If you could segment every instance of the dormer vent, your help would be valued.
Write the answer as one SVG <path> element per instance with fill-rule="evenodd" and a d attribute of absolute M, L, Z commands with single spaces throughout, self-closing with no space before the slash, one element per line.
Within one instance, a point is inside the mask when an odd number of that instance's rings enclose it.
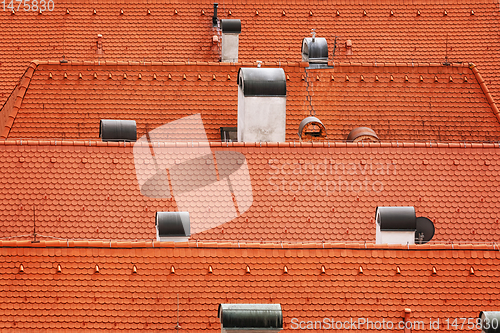
<path fill-rule="evenodd" d="M 302 42 L 302 61 L 307 62 L 311 65 L 323 65 L 327 66 L 328 62 L 328 47 L 327 43 L 326 38 L 319 38 L 315 36 L 315 32 L 313 31 L 313 37 L 304 38 Z"/>
<path fill-rule="evenodd" d="M 191 235 L 190 230 L 190 221 L 189 212 L 157 212 L 156 215 L 155 222 L 157 233 L 157 241 L 172 241 L 176 242 L 183 241 L 187 241 Z"/>
<path fill-rule="evenodd" d="M 307 140 L 324 139 L 327 135 L 325 126 L 323 124 L 319 119 L 313 116 L 309 116 L 302 120 L 299 126 L 298 136 L 300 140 Z"/>
<path fill-rule="evenodd" d="M 116 120 L 102 119 L 100 122 L 100 127 L 99 136 L 103 142 L 114 141 L 128 141 L 135 142 L 137 139 L 136 122 L 133 120 Z"/>
<path fill-rule="evenodd" d="M 283 68 L 240 68 L 238 74 L 238 109 L 237 132 L 238 142 L 284 142 L 286 129 L 286 76 Z"/>
<path fill-rule="evenodd" d="M 238 62 L 239 35 L 241 32 L 241 20 L 237 19 L 222 19 L 221 22 L 222 40 L 221 51 L 222 53 L 221 58 L 221 62 Z"/>
<path fill-rule="evenodd" d="M 270 333 L 282 331 L 283 327 L 283 316 L 281 306 L 280 304 L 220 304 L 218 310 L 218 318 L 220 318 L 222 333 L 237 333 L 250 332 L 257 333 L 268 332 Z"/>

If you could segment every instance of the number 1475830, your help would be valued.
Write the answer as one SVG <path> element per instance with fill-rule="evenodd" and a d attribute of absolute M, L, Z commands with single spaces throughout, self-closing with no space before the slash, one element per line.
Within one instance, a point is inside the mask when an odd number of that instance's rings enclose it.
<path fill-rule="evenodd" d="M 1 0 L 1 3 L 3 11 L 7 10 L 16 12 L 22 9 L 25 11 L 34 11 L 38 12 L 49 11 L 53 11 L 55 6 L 55 5 L 53 0 L 9 0 Z"/>

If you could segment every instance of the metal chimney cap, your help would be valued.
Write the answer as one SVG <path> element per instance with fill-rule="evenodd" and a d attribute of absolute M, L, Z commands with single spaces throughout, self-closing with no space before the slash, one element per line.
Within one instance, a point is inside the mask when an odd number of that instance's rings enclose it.
<path fill-rule="evenodd" d="M 241 20 L 239 19 L 222 19 L 221 22 L 221 27 L 222 33 L 234 33 L 238 34 L 241 33 Z"/>
<path fill-rule="evenodd" d="M 303 39 L 302 44 L 302 54 L 306 56 L 309 60 L 309 62 L 328 62 L 328 47 L 326 38 L 320 38 L 316 37 L 312 38 L 308 37 Z"/>
<path fill-rule="evenodd" d="M 238 80 L 237 82 L 243 91 L 244 96 L 279 96 L 286 97 L 286 76 L 284 70 L 281 68 L 240 68 L 238 72 Z"/>
<path fill-rule="evenodd" d="M 391 207 L 376 207 L 376 221 L 380 226 L 380 230 L 416 230 L 416 216 L 414 207 L 410 206 L 395 206 Z"/>

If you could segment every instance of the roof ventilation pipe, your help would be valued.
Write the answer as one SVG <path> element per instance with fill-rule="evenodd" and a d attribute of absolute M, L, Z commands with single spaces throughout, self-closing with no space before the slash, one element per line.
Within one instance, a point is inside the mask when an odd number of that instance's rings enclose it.
<path fill-rule="evenodd" d="M 190 231 L 190 221 L 189 212 L 156 212 L 155 222 L 157 234 L 157 240 L 160 241 L 174 241 L 172 242 L 188 241 L 191 234 Z"/>
<path fill-rule="evenodd" d="M 100 127 L 99 136 L 103 142 L 114 141 L 130 141 L 135 142 L 137 139 L 136 122 L 133 120 L 117 120 L 101 119 L 100 122 Z"/>
<path fill-rule="evenodd" d="M 313 36 L 302 40 L 302 61 L 310 63 L 308 69 L 321 68 L 328 68 L 328 46 L 326 38 L 316 38 L 314 30 L 313 32 L 312 32 Z"/>
<path fill-rule="evenodd" d="M 250 332 L 255 333 L 272 333 L 281 331 L 283 328 L 283 316 L 280 304 L 220 304 L 218 310 L 218 316 L 221 322 L 221 333 L 246 333 Z"/>
<path fill-rule="evenodd" d="M 500 311 L 481 311 L 479 315 L 479 317 L 481 325 L 481 332 L 484 333 L 500 333 Z"/>
<path fill-rule="evenodd" d="M 213 27 L 217 27 L 218 26 L 218 22 L 217 13 L 218 3 L 214 3 L 213 8 L 214 8 L 214 12 L 212 20 Z"/>
<path fill-rule="evenodd" d="M 222 51 L 221 62 L 231 62 L 235 63 L 238 62 L 239 35 L 241 32 L 241 21 L 238 19 L 221 19 L 222 43 Z"/>
<path fill-rule="evenodd" d="M 238 142 L 284 142 L 286 131 L 286 77 L 283 68 L 240 68 L 238 74 L 238 105 L 237 136 Z"/>

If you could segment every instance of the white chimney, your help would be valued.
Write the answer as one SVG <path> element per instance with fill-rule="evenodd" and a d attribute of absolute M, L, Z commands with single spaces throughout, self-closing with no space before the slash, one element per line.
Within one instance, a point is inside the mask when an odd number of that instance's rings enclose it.
<path fill-rule="evenodd" d="M 222 49 L 221 62 L 231 62 L 235 63 L 238 62 L 238 53 L 239 35 L 241 32 L 241 21 L 238 19 L 221 19 L 222 43 Z"/>
<path fill-rule="evenodd" d="M 285 142 L 286 126 L 286 77 L 283 68 L 240 68 L 238 75 L 238 108 L 237 131 L 238 142 Z"/>

